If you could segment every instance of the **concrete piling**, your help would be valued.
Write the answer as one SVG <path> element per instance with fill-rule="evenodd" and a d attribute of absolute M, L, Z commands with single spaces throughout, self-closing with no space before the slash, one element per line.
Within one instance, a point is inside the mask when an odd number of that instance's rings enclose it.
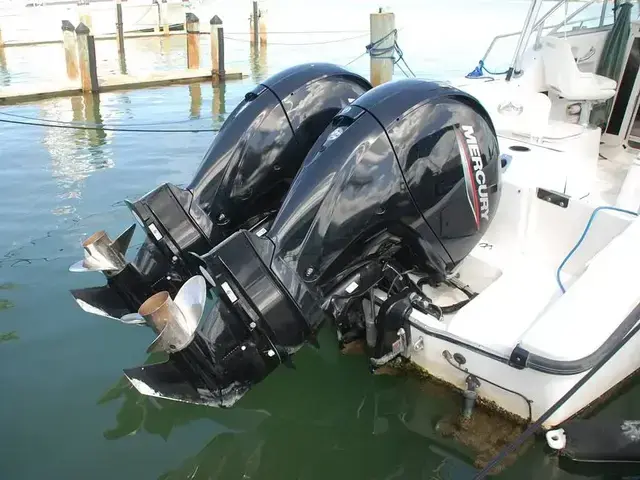
<path fill-rule="evenodd" d="M 97 65 L 95 51 L 95 46 L 94 37 L 90 34 L 90 30 L 84 23 L 80 23 L 75 31 L 77 39 L 77 43 L 79 64 L 79 70 L 83 92 L 99 92 L 99 87 L 97 73 Z"/>
<path fill-rule="evenodd" d="M 210 27 L 211 29 L 210 34 L 212 77 L 213 81 L 219 81 L 224 80 L 225 70 L 225 62 L 224 41 L 223 24 L 222 20 L 215 14 L 210 21 Z"/>
<path fill-rule="evenodd" d="M 186 28 L 187 46 L 187 65 L 188 69 L 198 69 L 200 65 L 199 43 L 200 37 L 199 18 L 193 13 L 186 13 L 186 20 L 185 24 Z"/>
<path fill-rule="evenodd" d="M 393 53 L 393 49 L 395 42 L 395 16 L 393 12 L 379 12 L 370 14 L 370 42 L 375 46 L 370 53 L 370 79 L 371 83 L 374 87 L 392 80 L 394 66 Z"/>
<path fill-rule="evenodd" d="M 67 20 L 63 20 L 61 26 L 63 34 L 63 45 L 65 54 L 65 58 L 67 75 L 70 80 L 74 80 L 78 78 L 79 71 L 78 64 L 78 50 L 76 38 L 75 28 L 71 22 Z"/>

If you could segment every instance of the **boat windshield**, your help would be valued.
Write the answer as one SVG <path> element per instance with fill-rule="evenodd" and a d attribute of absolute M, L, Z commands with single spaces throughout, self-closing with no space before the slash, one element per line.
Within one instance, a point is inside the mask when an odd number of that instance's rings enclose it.
<path fill-rule="evenodd" d="M 552 4 L 547 8 L 547 2 L 540 0 L 531 0 L 523 26 L 522 30 L 515 32 L 502 34 L 495 37 L 489 46 L 482 59 L 485 64 L 491 66 L 493 71 L 506 71 L 511 68 L 518 72 L 523 53 L 531 46 L 538 42 L 541 37 L 545 35 L 563 33 L 567 35 L 583 34 L 588 31 L 610 28 L 614 21 L 614 14 L 615 0 L 590 0 L 584 1 L 560 0 Z M 639 18 L 639 2 L 633 2 L 633 8 L 631 17 L 634 21 Z"/>

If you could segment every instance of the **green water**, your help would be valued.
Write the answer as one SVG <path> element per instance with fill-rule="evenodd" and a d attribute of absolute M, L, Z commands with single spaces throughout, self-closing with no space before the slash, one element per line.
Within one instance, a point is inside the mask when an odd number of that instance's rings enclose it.
<path fill-rule="evenodd" d="M 136 198 L 163 182 L 187 184 L 213 137 L 213 133 L 145 133 L 90 131 L 0 123 L 0 479 L 284 479 L 470 479 L 476 452 L 435 432 L 434 426 L 441 418 L 459 411 L 461 398 L 418 380 L 400 376 L 371 376 L 365 357 L 341 355 L 330 329 L 321 331 L 319 351 L 307 346 L 295 356 L 296 370 L 281 368 L 250 392 L 233 409 L 221 410 L 173 403 L 140 396 L 122 380 L 121 369 L 150 361 L 143 352 L 153 338 L 151 330 L 126 326 L 87 314 L 78 308 L 67 290 L 103 284 L 101 274 L 70 274 L 67 268 L 81 256 L 80 240 L 101 228 L 115 236 L 132 222 L 122 200 Z M 236 50 L 235 64 L 251 77 L 216 88 L 205 84 L 56 99 L 0 109 L 1 119 L 26 120 L 22 117 L 111 124 L 153 124 L 142 128 L 216 128 L 260 78 L 294 62 L 311 60 L 308 48 L 287 56 L 276 46 L 252 58 L 248 50 Z M 533 444 L 499 479 L 579 479 L 593 472 L 571 474 L 557 469 L 557 459 L 544 454 L 542 441 Z M 404 35 L 416 71 L 437 78 L 469 71 L 478 52 L 455 59 L 443 53 L 418 56 L 425 46 Z M 0 66 L 0 83 L 13 84 L 44 77 L 29 59 L 50 52 L 45 48 L 36 54 L 9 50 Z M 154 58 L 168 69 L 183 66 L 178 43 L 159 47 L 146 39 L 137 43 L 141 56 L 130 55 L 129 68 L 145 69 L 132 58 Z M 632 385 L 595 414 L 614 419 L 640 417 L 640 386 Z M 317 55 L 322 61 L 356 57 L 361 48 L 324 47 Z M 526 2 L 511 2 L 515 15 L 526 8 Z M 352 66 L 366 75 L 365 58 Z M 614 473 L 596 478 L 622 478 Z M 116 68 L 107 61 L 102 69 Z"/>

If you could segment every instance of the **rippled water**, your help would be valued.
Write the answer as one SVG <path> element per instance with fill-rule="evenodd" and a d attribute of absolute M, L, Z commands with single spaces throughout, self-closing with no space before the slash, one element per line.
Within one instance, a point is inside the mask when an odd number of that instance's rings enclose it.
<path fill-rule="evenodd" d="M 0 479 L 151 478 L 180 479 L 470 479 L 475 452 L 433 431 L 437 420 L 460 409 L 460 397 L 412 378 L 370 376 L 364 357 L 340 355 L 330 330 L 322 331 L 319 350 L 305 347 L 295 358 L 296 370 L 281 368 L 227 411 L 154 400 L 136 394 L 121 378 L 122 369 L 149 361 L 143 352 L 151 339 L 150 330 L 120 325 L 85 314 L 75 304 L 67 290 L 103 283 L 100 274 L 70 275 L 66 268 L 81 256 L 80 239 L 103 227 L 115 235 L 132 222 L 122 199 L 134 199 L 163 182 L 188 183 L 214 133 L 141 133 L 74 130 L 0 123 L 0 408 Z M 63 98 L 0 109 L 1 120 L 30 121 L 21 117 L 159 128 L 215 129 L 260 78 L 297 62 L 316 60 L 344 63 L 360 54 L 367 38 L 313 46 L 276 45 L 278 39 L 291 44 L 338 38 L 336 33 L 311 35 L 273 34 L 267 51 L 252 55 L 246 42 L 230 40 L 229 61 L 251 77 L 216 88 L 206 84 Z M 478 27 L 478 20 L 499 14 L 494 3 L 464 1 L 452 6 L 432 1 L 432 10 L 410 15 L 417 2 L 397 2 L 398 25 L 408 25 L 399 35 L 407 59 L 419 75 L 440 78 L 470 70 L 496 31 Z M 12 84 L 48 79 L 61 68 L 59 46 L 7 49 L 0 63 L 0 84 Z M 131 71 L 184 67 L 183 37 L 129 40 L 128 67 Z M 499 478 L 518 479 L 557 479 L 584 478 L 557 470 L 556 459 L 546 456 L 539 441 Z M 638 418 L 640 387 L 632 385 L 626 394 L 608 403 L 597 415 L 613 418 Z M 102 75 L 118 70 L 117 61 L 109 52 L 112 42 L 98 43 Z M 521 19 L 526 2 L 501 3 L 499 13 Z M 328 13 L 314 23 L 343 28 L 349 22 L 334 8 L 335 24 L 327 23 Z M 355 2 L 345 12 L 370 10 L 370 2 Z M 366 76 L 368 60 L 361 59 L 350 66 Z M 350 29 L 368 28 L 361 13 Z M 454 19 L 462 10 L 469 14 L 448 25 L 441 18 Z M 37 68 L 44 57 L 50 61 L 51 70 Z M 301 16 L 303 2 L 298 2 L 290 11 Z"/>

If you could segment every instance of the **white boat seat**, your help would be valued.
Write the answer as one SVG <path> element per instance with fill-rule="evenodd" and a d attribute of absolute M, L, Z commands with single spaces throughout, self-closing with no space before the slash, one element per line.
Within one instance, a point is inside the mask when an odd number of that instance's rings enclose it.
<path fill-rule="evenodd" d="M 616 92 L 617 82 L 608 78 L 594 74 L 580 71 L 573 56 L 570 43 L 565 39 L 550 36 L 542 38 L 542 53 L 546 86 L 560 96 L 571 101 L 583 102 L 580 123 L 586 126 L 593 102 L 599 102 L 604 101 L 614 96 Z"/>

